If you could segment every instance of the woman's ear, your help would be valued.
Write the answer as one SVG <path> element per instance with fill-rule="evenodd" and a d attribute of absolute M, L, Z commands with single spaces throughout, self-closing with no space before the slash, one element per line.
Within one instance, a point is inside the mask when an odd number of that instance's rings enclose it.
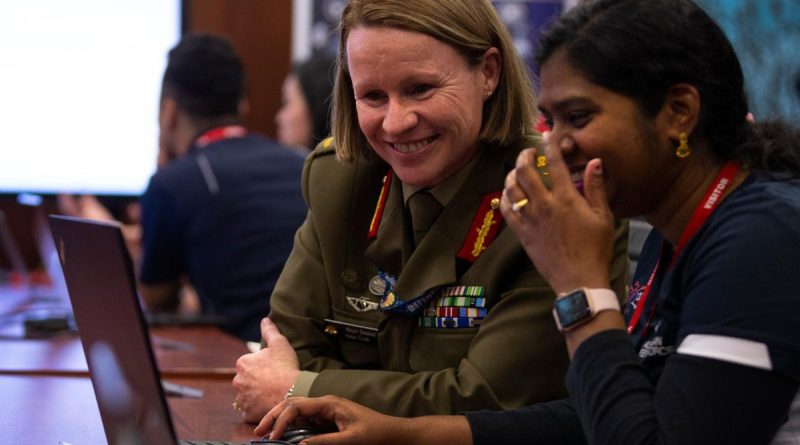
<path fill-rule="evenodd" d="M 485 51 L 480 67 L 480 70 L 484 77 L 484 90 L 488 93 L 492 93 L 496 90 L 499 80 L 502 64 L 502 56 L 497 48 L 493 47 Z"/>
<path fill-rule="evenodd" d="M 666 124 L 669 137 L 678 141 L 680 132 L 691 136 L 699 120 L 701 108 L 701 99 L 700 94 L 696 87 L 689 84 L 681 83 L 672 86 L 668 89 L 661 112 L 663 118 L 663 122 Z"/>

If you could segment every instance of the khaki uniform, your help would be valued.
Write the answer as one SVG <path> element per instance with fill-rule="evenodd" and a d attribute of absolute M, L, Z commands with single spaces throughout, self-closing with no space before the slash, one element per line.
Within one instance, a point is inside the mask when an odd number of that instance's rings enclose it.
<path fill-rule="evenodd" d="M 405 211 L 400 180 L 395 177 L 389 188 L 376 239 L 367 237 L 388 167 L 381 160 L 337 162 L 332 147 L 324 148 L 322 143 L 306 160 L 302 186 L 309 208 L 308 217 L 296 235 L 294 248 L 271 298 L 271 317 L 296 350 L 303 370 L 320 374 L 301 373 L 294 394 L 316 396 L 332 394 L 350 399 L 384 413 L 403 416 L 456 413 L 468 410 L 513 408 L 565 396 L 563 382 L 568 362 L 564 339 L 557 330 L 551 312 L 554 293 L 536 271 L 512 231 L 503 222 L 493 242 L 473 264 L 457 257 L 485 195 L 502 191 L 506 173 L 513 168 L 519 150 L 502 151 L 487 147 L 454 198 L 449 202 L 415 250 Z M 395 292 L 402 298 L 419 295 L 433 287 L 445 285 L 483 286 L 488 314 L 479 327 L 449 329 L 419 326 L 419 316 L 386 313 L 376 309 L 381 298 L 370 291 L 369 283 L 381 270 L 397 277 Z M 627 223 L 619 226 L 611 277 L 617 295 L 623 295 L 627 258 Z"/>

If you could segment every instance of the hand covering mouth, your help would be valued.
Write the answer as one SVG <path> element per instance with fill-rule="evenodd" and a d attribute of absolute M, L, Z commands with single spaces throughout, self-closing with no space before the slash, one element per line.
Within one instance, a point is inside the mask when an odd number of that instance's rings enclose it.
<path fill-rule="evenodd" d="M 573 165 L 569 167 L 570 178 L 579 193 L 583 194 L 584 190 L 584 183 L 583 178 L 586 164 L 579 165 Z"/>

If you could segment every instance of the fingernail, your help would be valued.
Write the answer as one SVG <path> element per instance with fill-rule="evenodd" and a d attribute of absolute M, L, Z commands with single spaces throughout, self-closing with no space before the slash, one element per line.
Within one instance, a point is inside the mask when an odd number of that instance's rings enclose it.
<path fill-rule="evenodd" d="M 594 173 L 598 175 L 601 175 L 602 173 L 602 161 L 598 159 L 594 166 Z"/>

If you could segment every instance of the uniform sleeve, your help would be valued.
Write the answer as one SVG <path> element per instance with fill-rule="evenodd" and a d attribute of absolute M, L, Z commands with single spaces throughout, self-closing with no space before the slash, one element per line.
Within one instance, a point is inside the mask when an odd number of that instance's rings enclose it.
<path fill-rule="evenodd" d="M 336 343 L 323 334 L 322 320 L 332 318 L 332 305 L 324 262 L 317 232 L 317 221 L 310 198 L 309 187 L 311 165 L 318 156 L 332 156 L 332 150 L 324 147 L 324 141 L 306 159 L 302 174 L 301 182 L 303 194 L 309 209 L 305 220 L 296 233 L 292 250 L 285 264 L 270 298 L 270 317 L 289 340 L 297 353 L 303 371 L 313 371 L 342 368 L 346 365 L 340 360 Z M 315 377 L 312 373 L 304 372 L 296 395 L 302 396 Z"/>
<path fill-rule="evenodd" d="M 142 261 L 139 280 L 145 284 L 157 284 L 177 280 L 184 269 L 181 244 L 182 234 L 177 217 L 174 199 L 156 174 L 151 180 L 145 193 L 140 200 L 142 212 Z"/>
<path fill-rule="evenodd" d="M 271 306 L 270 318 L 276 323 L 281 331 L 291 342 L 298 356 L 302 369 L 312 371 L 344 367 L 344 363 L 337 359 L 338 355 L 337 346 L 323 333 L 322 320 L 331 318 L 331 303 L 326 278 L 326 274 L 316 235 L 313 211 L 309 211 L 307 218 L 295 235 L 294 246 L 281 274 L 270 300 Z"/>

